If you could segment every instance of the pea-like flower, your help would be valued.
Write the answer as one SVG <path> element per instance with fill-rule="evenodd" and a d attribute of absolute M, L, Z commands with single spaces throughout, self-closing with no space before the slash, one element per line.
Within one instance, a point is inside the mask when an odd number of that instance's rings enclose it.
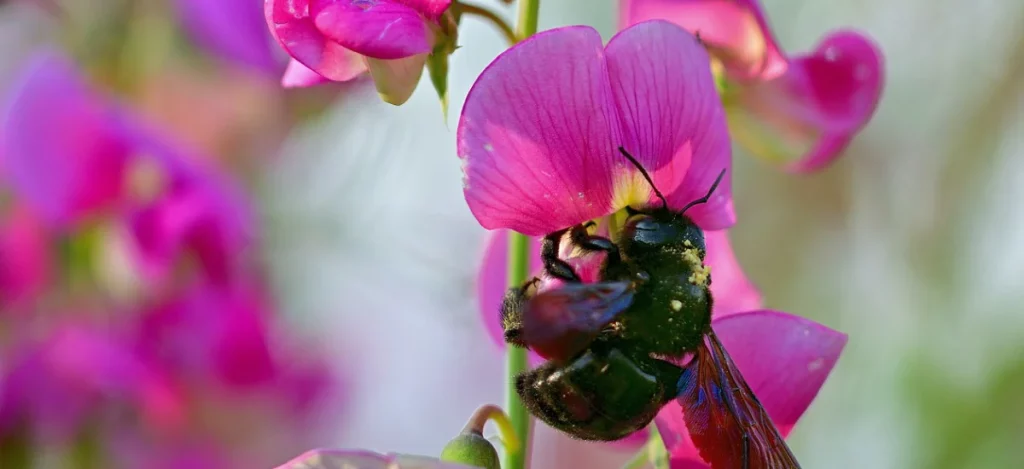
<path fill-rule="evenodd" d="M 620 0 L 620 22 L 623 27 L 651 19 L 666 19 L 698 34 L 712 53 L 723 82 L 722 98 L 725 102 L 733 138 L 757 156 L 782 165 L 790 171 L 812 171 L 828 165 L 845 149 L 852 139 L 868 122 L 876 110 L 883 89 L 884 67 L 882 52 L 867 36 L 848 30 L 833 31 L 821 40 L 812 52 L 791 58 L 779 49 L 759 2 L 755 0 Z"/>
<path fill-rule="evenodd" d="M 450 0 L 265 0 L 265 14 L 273 35 L 293 59 L 282 81 L 285 86 L 307 86 L 326 81 L 350 81 L 368 70 L 383 100 L 396 105 L 404 103 L 411 95 L 419 81 L 430 54 L 441 45 L 451 42 L 455 33 L 443 16 L 450 4 Z"/>
<path fill-rule="evenodd" d="M 132 250 L 142 272 L 153 279 L 168 273 L 184 251 L 195 254 L 206 272 L 213 280 L 226 282 L 236 263 L 236 256 L 252 238 L 252 211 L 237 187 L 220 174 L 205 165 L 204 160 L 142 124 L 136 116 L 92 90 L 67 59 L 52 53 L 42 53 L 29 65 L 14 88 L 2 129 L 6 178 L 18 198 L 54 230 L 70 232 L 104 219 L 113 220 L 131 234 Z"/>
<path fill-rule="evenodd" d="M 641 209 L 661 204 L 637 168 L 619 154 L 619 146 L 635 157 L 649 172 L 672 210 L 704 196 L 722 171 L 732 168 L 724 112 L 712 79 L 707 52 L 697 39 L 682 29 L 665 21 L 646 21 L 621 31 L 604 47 L 597 32 L 588 27 L 567 27 L 540 33 L 502 54 L 483 72 L 467 97 L 458 131 L 459 155 L 464 161 L 466 199 L 474 215 L 486 229 L 512 229 L 535 237 L 591 220 L 601 220 L 628 206 Z M 715 300 L 712 327 L 774 421 L 785 434 L 806 409 L 834 365 L 846 341 L 846 335 L 802 318 L 762 308 L 759 292 L 744 275 L 724 232 L 734 221 L 728 175 L 706 204 L 692 207 L 686 214 L 706 232 L 707 264 L 714 273 L 711 287 Z M 497 231 L 489 241 L 478 281 L 479 304 L 490 333 L 499 341 L 503 337 L 498 323 L 500 299 L 506 287 L 506 231 Z M 659 413 L 656 421 L 675 467 L 707 467 L 690 440 L 679 403 L 672 403 Z M 594 259 L 579 259 L 578 272 L 584 282 L 595 281 Z M 541 267 L 535 242 L 531 268 Z"/>
<path fill-rule="evenodd" d="M 648 206 L 656 196 L 637 168 L 618 152 L 622 146 L 650 173 L 656 186 L 665 194 L 669 208 L 676 210 L 705 195 L 723 170 L 727 173 L 707 203 L 692 207 L 686 214 L 704 230 L 726 229 L 736 221 L 731 198 L 731 152 L 725 117 L 708 66 L 709 56 L 692 35 L 665 21 L 650 21 L 625 29 L 604 46 L 598 31 L 581 25 L 542 32 L 503 53 L 483 71 L 468 95 L 458 129 L 458 154 L 464 161 L 464 194 L 471 210 L 484 229 L 507 228 L 529 235 L 542 235 L 614 213 L 628 206 Z"/>

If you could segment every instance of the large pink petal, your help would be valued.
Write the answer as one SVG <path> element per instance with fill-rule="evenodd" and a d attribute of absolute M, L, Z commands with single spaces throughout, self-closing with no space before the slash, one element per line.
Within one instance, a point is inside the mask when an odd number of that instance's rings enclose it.
<path fill-rule="evenodd" d="M 291 59 L 286 68 L 281 80 L 281 85 L 286 88 L 308 87 L 332 81 L 309 68 L 297 60 Z M 365 59 L 359 55 L 346 49 L 339 59 L 347 59 L 348 61 L 339 60 L 334 81 L 348 81 L 357 78 L 367 71 Z"/>
<path fill-rule="evenodd" d="M 786 166 L 790 171 L 809 171 L 826 166 L 842 151 L 852 138 L 870 119 L 877 107 L 882 92 L 884 77 L 883 57 L 876 45 L 863 35 L 848 31 L 838 31 L 827 36 L 811 54 L 794 59 L 786 73 L 775 80 L 739 87 L 727 99 L 731 104 L 729 111 L 730 126 L 735 138 L 757 155 Z"/>
<path fill-rule="evenodd" d="M 742 81 L 774 78 L 786 70 L 786 59 L 779 49 L 768 25 L 758 0 L 620 0 L 620 26 L 624 27 L 651 19 L 665 19 L 681 26 L 692 32 L 700 34 L 701 39 L 711 47 L 715 57 L 722 61 L 732 79 Z"/>
<path fill-rule="evenodd" d="M 713 328 L 745 379 L 783 436 L 787 435 L 810 404 L 830 373 L 847 341 L 846 335 L 804 318 L 774 311 L 763 310 L 730 315 L 713 320 Z M 672 402 L 657 415 L 656 422 L 673 460 L 672 468 L 690 468 L 700 458 L 688 435 L 679 403 Z"/>
<path fill-rule="evenodd" d="M 365 56 L 380 59 L 397 59 L 430 52 L 433 47 L 433 33 L 426 23 L 424 18 L 418 11 L 395 0 L 377 0 L 373 2 L 363 2 L 341 1 L 331 3 L 315 13 L 315 22 L 317 29 L 327 37 L 342 46 Z"/>
<path fill-rule="evenodd" d="M 0 133 L 5 134 L 5 162 L 7 177 L 19 197 L 46 220 L 56 224 L 74 223 L 112 206 L 122 195 L 122 180 L 125 163 L 129 155 L 124 141 L 109 124 L 113 110 L 89 88 L 70 62 L 57 54 L 43 53 L 28 66 L 13 90 L 13 97 Z"/>
<path fill-rule="evenodd" d="M 483 227 L 490 229 L 506 228 L 530 235 L 541 235 L 612 212 L 613 170 L 624 162 L 618 151 L 618 121 L 612 98 L 600 35 L 591 27 L 575 26 L 542 32 L 505 51 L 486 68 L 474 84 L 464 105 L 458 129 L 458 154 L 464 161 L 464 191 L 469 207 Z"/>
<path fill-rule="evenodd" d="M 705 231 L 705 239 L 707 250 L 706 264 L 711 270 L 711 289 L 713 296 L 713 315 L 722 316 L 744 311 L 751 311 L 762 307 L 762 298 L 758 289 L 746 276 L 733 251 L 726 231 Z"/>
<path fill-rule="evenodd" d="M 734 223 L 731 200 L 731 150 L 725 116 L 708 64 L 710 58 L 693 36 L 676 26 L 664 21 L 648 21 L 636 25 L 621 32 L 610 41 L 606 49 L 607 62 L 613 94 L 623 125 L 623 144 L 647 169 L 653 170 L 655 182 L 668 199 L 671 208 L 680 209 L 688 203 L 705 195 L 720 172 L 727 171 L 726 176 L 708 203 L 694 207 L 686 213 L 703 229 L 723 229 Z M 627 161 L 617 164 L 632 172 Z M 660 169 L 669 168 L 668 175 Z"/>
<path fill-rule="evenodd" d="M 266 0 L 264 12 L 272 34 L 289 54 L 293 58 L 325 78 L 334 81 L 347 81 L 353 78 L 353 59 L 357 54 L 334 42 L 329 40 L 317 29 L 313 19 L 310 15 L 310 0 Z"/>

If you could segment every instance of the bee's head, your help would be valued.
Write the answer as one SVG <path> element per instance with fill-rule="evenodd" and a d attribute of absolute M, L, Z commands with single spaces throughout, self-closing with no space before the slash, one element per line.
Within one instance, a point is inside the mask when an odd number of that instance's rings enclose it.
<path fill-rule="evenodd" d="M 624 224 L 620 237 L 621 241 L 633 249 L 656 248 L 695 248 L 703 254 L 706 250 L 703 231 L 688 217 L 680 213 L 660 209 L 648 212 L 638 212 L 631 215 Z"/>

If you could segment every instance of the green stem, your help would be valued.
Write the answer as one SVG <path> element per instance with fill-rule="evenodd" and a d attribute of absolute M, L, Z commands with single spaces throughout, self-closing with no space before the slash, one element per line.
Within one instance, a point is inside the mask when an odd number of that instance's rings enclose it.
<path fill-rule="evenodd" d="M 502 33 L 510 45 L 514 45 L 518 40 L 516 33 L 508 23 L 494 12 L 486 8 L 465 2 L 461 2 L 454 4 L 460 13 L 479 17 L 495 25 Z"/>
<path fill-rule="evenodd" d="M 506 382 L 506 408 L 515 436 L 521 444 L 517 450 L 506 448 L 502 465 L 503 469 L 524 469 L 530 450 L 529 446 L 530 417 L 519 397 L 515 387 L 515 377 L 528 369 L 527 350 L 519 347 L 507 347 L 506 364 L 507 373 Z M 509 232 L 509 262 L 508 279 L 510 286 L 517 286 L 524 283 L 529 273 L 529 237 L 515 232 Z"/>
<path fill-rule="evenodd" d="M 538 28 L 538 19 L 540 0 L 520 0 L 519 3 L 517 29 L 517 34 L 520 40 L 522 40 L 536 33 Z"/>
<path fill-rule="evenodd" d="M 517 451 L 505 450 L 502 469 L 527 469 L 531 447 L 530 434 L 531 418 L 519 397 L 515 387 L 516 376 L 528 369 L 527 351 L 522 348 L 509 346 L 507 350 L 506 361 L 506 407 L 515 434 L 521 444 Z M 529 238 L 519 233 L 509 232 L 509 260 L 508 281 L 510 286 L 519 286 L 525 282 L 529 273 L 530 245 Z M 538 28 L 539 0 L 519 0 L 516 33 L 520 41 L 536 33 Z"/>

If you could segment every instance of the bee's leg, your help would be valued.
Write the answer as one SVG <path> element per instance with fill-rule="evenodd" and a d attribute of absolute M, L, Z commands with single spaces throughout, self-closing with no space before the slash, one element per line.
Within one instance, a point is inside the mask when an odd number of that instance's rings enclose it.
<path fill-rule="evenodd" d="M 524 348 L 526 345 L 522 340 L 522 322 L 523 311 L 529 297 L 529 290 L 539 282 L 539 278 L 534 277 L 526 282 L 521 286 L 509 288 L 504 296 L 500 310 L 501 319 L 501 323 L 504 333 L 504 338 L 507 343 Z"/>
<path fill-rule="evenodd" d="M 609 263 L 617 263 L 621 261 L 621 257 L 617 246 L 609 239 L 605 237 L 590 234 L 588 229 L 596 224 L 593 221 L 572 227 L 570 233 L 571 242 L 575 245 L 585 250 L 592 251 L 598 251 L 607 253 Z"/>
<path fill-rule="evenodd" d="M 570 264 L 559 258 L 559 249 L 562 238 L 569 229 L 563 229 L 549 234 L 543 239 L 541 256 L 546 273 L 552 277 L 560 279 L 566 282 L 577 283 L 581 282 L 581 280 Z"/>

